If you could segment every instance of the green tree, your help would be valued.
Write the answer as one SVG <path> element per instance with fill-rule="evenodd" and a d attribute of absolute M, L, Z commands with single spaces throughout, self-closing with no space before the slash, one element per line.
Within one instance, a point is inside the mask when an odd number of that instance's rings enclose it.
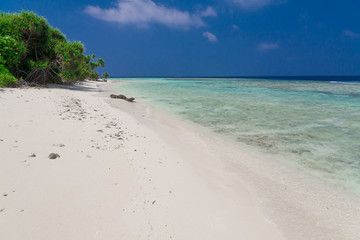
<path fill-rule="evenodd" d="M 0 12 L 0 56 L 2 59 L 1 70 L 5 77 L 9 74 L 28 82 L 45 83 L 71 83 L 88 78 L 98 78 L 98 73 L 94 70 L 100 66 L 104 67 L 104 61 L 100 58 L 96 60 L 96 55 L 88 56 L 84 54 L 85 50 L 83 44 L 79 42 L 69 42 L 66 38 L 59 30 L 50 26 L 45 19 L 32 12 L 21 11 L 23 12 L 11 14 Z M 13 77 L 10 82 L 13 82 Z"/>
<path fill-rule="evenodd" d="M 63 41 L 58 43 L 55 47 L 55 52 L 57 57 L 56 59 L 59 66 L 60 72 L 59 76 L 66 82 L 73 82 L 78 80 L 82 80 L 88 77 L 92 74 L 92 69 L 89 69 L 89 65 L 87 64 L 86 57 L 83 55 L 84 51 L 84 45 L 80 42 L 69 42 Z"/>
<path fill-rule="evenodd" d="M 99 58 L 97 60 L 100 66 L 103 68 L 105 67 L 105 63 L 103 59 Z"/>
<path fill-rule="evenodd" d="M 109 74 L 106 72 L 101 75 L 103 76 L 105 80 L 109 77 Z"/>

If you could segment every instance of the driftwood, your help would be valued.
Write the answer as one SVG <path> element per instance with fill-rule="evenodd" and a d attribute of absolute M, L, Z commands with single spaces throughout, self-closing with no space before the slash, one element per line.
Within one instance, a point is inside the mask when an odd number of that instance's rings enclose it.
<path fill-rule="evenodd" d="M 121 99 L 125 100 L 129 102 L 132 102 L 136 99 L 132 97 L 128 98 L 124 95 L 120 94 L 120 95 L 111 94 L 110 97 L 113 98 L 117 99 Z"/>

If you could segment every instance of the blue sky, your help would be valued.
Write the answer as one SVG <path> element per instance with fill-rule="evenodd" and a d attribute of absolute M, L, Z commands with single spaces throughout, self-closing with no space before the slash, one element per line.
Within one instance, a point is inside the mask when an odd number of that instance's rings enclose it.
<path fill-rule="evenodd" d="M 0 9 L 5 12 L 13 12 L 23 10 L 30 10 L 45 17 L 51 25 L 60 29 L 69 39 L 84 42 L 88 54 L 94 54 L 105 59 L 107 72 L 112 76 L 226 76 L 327 75 L 360 75 L 360 19 L 359 15 L 360 1 L 356 0 L 339 1 L 331 0 L 325 1 L 303 0 L 195 0 L 191 1 L 171 0 L 60 0 L 1 0 Z"/>

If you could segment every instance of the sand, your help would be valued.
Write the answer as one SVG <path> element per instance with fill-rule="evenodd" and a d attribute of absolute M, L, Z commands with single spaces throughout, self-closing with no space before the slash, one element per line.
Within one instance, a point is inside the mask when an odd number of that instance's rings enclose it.
<path fill-rule="evenodd" d="M 55 85 L 39 89 L 0 89 L 0 239 L 14 240 L 33 239 L 41 240 L 118 239 L 258 239 L 280 240 L 288 239 L 357 239 L 360 208 L 354 207 L 356 202 L 346 200 L 345 204 L 335 205 L 343 200 L 342 195 L 331 194 L 340 201 L 329 200 L 319 201 L 322 195 L 329 196 L 326 188 L 321 188 L 320 194 L 313 198 L 311 187 L 308 193 L 289 189 L 292 183 L 285 168 L 263 164 L 263 157 L 246 149 L 233 146 L 226 141 L 183 121 L 179 121 L 139 101 L 131 103 L 117 99 L 109 99 L 109 93 L 101 90 L 108 89 L 111 83 L 85 82 L 78 85 L 67 87 Z M 60 155 L 55 159 L 48 159 L 51 152 Z M 322 210 L 330 206 L 334 208 L 327 213 Z M 297 197 L 309 193 L 303 200 Z M 298 181 L 307 183 L 307 178 Z"/>

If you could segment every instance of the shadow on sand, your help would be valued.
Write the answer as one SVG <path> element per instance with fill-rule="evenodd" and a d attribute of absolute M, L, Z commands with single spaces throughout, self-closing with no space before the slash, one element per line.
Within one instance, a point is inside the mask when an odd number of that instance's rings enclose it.
<path fill-rule="evenodd" d="M 96 82 L 92 82 L 87 81 L 83 82 L 80 82 L 73 85 L 65 85 L 53 84 L 49 84 L 48 83 L 47 88 L 62 89 L 66 89 L 75 91 L 79 91 L 98 92 L 105 92 L 99 88 L 99 86 Z"/>

